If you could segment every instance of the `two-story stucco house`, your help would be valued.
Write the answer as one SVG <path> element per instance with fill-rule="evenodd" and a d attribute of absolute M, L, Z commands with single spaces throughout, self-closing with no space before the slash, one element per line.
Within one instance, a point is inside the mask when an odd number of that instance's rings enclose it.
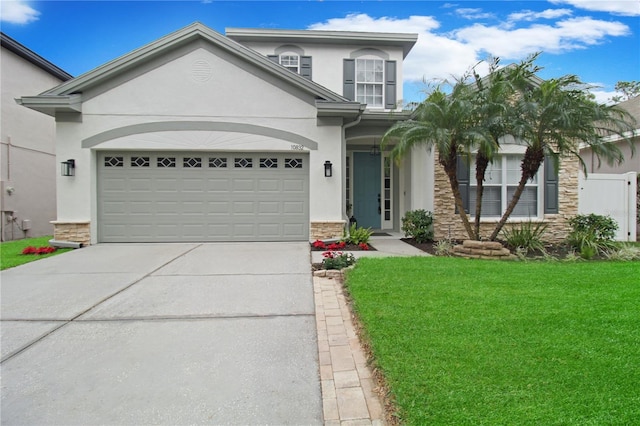
<path fill-rule="evenodd" d="M 380 151 L 380 138 L 392 124 L 410 116 L 401 109 L 403 61 L 417 40 L 417 35 L 367 32 L 243 29 L 228 29 L 224 36 L 197 22 L 37 96 L 22 96 L 20 104 L 57 118 L 57 162 L 75 165 L 69 176 L 58 175 L 58 212 L 55 228 L 55 239 L 87 243 L 108 242 L 214 241 L 271 241 L 340 238 L 352 215 L 362 227 L 399 231 L 404 213 L 415 208 L 435 211 L 436 238 L 461 238 L 458 223 L 446 182 L 433 152 L 417 148 L 398 165 L 388 161 L 388 151 Z M 531 185 L 524 214 L 550 220 L 563 213 L 564 204 L 571 212 L 575 189 L 566 197 L 551 197 L 549 207 L 544 196 L 550 175 Z M 509 177 L 520 148 L 514 147 L 495 168 L 496 197 L 509 190 Z M 569 181 L 577 183 L 577 166 L 570 169 Z M 552 176 L 556 184 L 548 194 L 557 194 L 557 176 Z"/>
<path fill-rule="evenodd" d="M 1 100 L 0 135 L 0 241 L 12 240 L 47 235 L 53 233 L 53 227 L 50 222 L 56 217 L 56 187 L 55 177 L 57 169 L 55 154 L 55 123 L 54 119 L 19 106 L 14 99 L 28 93 L 40 93 L 73 77 L 4 33 L 0 33 Z"/>

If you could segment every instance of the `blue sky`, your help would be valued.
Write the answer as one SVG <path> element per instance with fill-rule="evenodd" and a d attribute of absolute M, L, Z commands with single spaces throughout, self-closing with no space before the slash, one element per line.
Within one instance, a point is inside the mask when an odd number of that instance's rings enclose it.
<path fill-rule="evenodd" d="M 228 27 L 370 31 L 419 33 L 418 42 L 405 61 L 404 76 L 405 102 L 423 100 L 424 80 L 460 75 L 472 65 L 490 55 L 500 57 L 503 64 L 519 61 L 535 51 L 543 52 L 537 63 L 545 68 L 540 74 L 543 79 L 576 73 L 586 82 L 601 86 L 593 91 L 599 100 L 604 101 L 612 97 L 616 81 L 640 80 L 640 0 L 458 1 L 237 1 L 206 0 L 202 1 L 28 1 L 0 0 L 0 11 L 2 31 L 35 52 L 75 76 L 79 75 L 196 21 L 200 22 L 221 33 Z"/>

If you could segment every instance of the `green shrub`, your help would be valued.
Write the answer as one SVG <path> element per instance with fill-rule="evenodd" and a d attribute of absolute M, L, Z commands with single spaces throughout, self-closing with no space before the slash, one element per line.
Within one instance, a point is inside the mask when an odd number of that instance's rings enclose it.
<path fill-rule="evenodd" d="M 373 232 L 370 228 L 365 228 L 359 227 L 358 228 L 356 224 L 352 224 L 349 229 L 349 234 L 342 240 L 349 244 L 353 244 L 358 245 L 362 243 L 369 244 L 369 240 Z"/>
<path fill-rule="evenodd" d="M 545 251 L 544 243 L 542 238 L 547 229 L 547 225 L 542 223 L 535 223 L 530 220 L 526 222 L 520 223 L 519 227 L 512 226 L 510 230 L 505 228 L 503 231 L 503 236 L 508 246 L 516 249 L 520 248 L 525 254 L 537 250 L 543 252 Z"/>
<path fill-rule="evenodd" d="M 355 257 L 350 253 L 346 253 L 331 251 L 323 253 L 324 258 L 322 264 L 323 269 L 330 270 L 340 270 L 349 266 L 353 265 L 356 261 Z"/>
<path fill-rule="evenodd" d="M 612 242 L 618 229 L 618 225 L 616 221 L 609 216 L 598 215 L 594 214 L 590 214 L 586 215 L 577 215 L 568 221 L 573 231 L 586 232 L 593 234 L 595 240 L 610 241 Z"/>
<path fill-rule="evenodd" d="M 618 228 L 617 222 L 612 217 L 593 214 L 587 215 L 578 215 L 568 220 L 572 229 L 567 237 L 567 243 L 578 251 L 583 259 L 591 259 L 596 255 L 615 248 L 616 244 L 613 239 Z"/>
<path fill-rule="evenodd" d="M 405 236 L 414 238 L 416 242 L 421 243 L 432 241 L 433 237 L 433 216 L 431 212 L 420 209 L 418 210 L 408 211 L 402 219 L 402 229 L 405 234 Z"/>

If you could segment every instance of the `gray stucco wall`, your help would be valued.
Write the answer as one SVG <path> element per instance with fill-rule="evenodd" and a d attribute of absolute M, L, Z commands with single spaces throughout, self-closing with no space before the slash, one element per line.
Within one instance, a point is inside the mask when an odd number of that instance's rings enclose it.
<path fill-rule="evenodd" d="M 62 81 L 3 47 L 1 51 L 1 73 L 0 162 L 0 179 L 2 183 L 0 190 L 1 212 L 0 238 L 4 241 L 53 234 L 53 226 L 49 223 L 56 218 L 56 192 L 55 183 L 57 172 L 55 156 L 55 123 L 53 118 L 16 104 L 14 99 L 26 95 L 36 95 L 57 85 Z M 21 229 L 26 224 L 25 220 L 30 221 L 30 229 L 25 232 Z M 8 217 L 15 217 L 15 221 L 8 222 Z"/>

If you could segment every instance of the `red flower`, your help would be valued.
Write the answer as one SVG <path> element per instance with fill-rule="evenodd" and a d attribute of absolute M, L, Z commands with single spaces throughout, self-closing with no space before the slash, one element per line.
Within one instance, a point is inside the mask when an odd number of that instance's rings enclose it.
<path fill-rule="evenodd" d="M 45 246 L 37 248 L 32 246 L 29 246 L 24 249 L 23 248 L 22 254 L 32 254 L 39 255 L 52 253 L 57 250 L 56 249 L 55 247 L 47 246 Z"/>
<path fill-rule="evenodd" d="M 361 250 L 369 250 L 369 247 L 367 243 L 362 242 L 358 244 L 360 245 L 359 246 Z"/>
<path fill-rule="evenodd" d="M 312 244 L 314 248 L 326 249 L 326 246 L 324 242 L 320 240 L 317 240 L 312 243 Z"/>
<path fill-rule="evenodd" d="M 338 244 L 339 249 L 341 249 L 345 248 L 346 244 L 346 242 L 344 241 L 340 241 Z"/>
<path fill-rule="evenodd" d="M 327 248 L 329 249 L 327 250 L 335 251 L 333 250 L 337 250 L 341 247 L 339 245 L 335 243 L 331 243 Z"/>

